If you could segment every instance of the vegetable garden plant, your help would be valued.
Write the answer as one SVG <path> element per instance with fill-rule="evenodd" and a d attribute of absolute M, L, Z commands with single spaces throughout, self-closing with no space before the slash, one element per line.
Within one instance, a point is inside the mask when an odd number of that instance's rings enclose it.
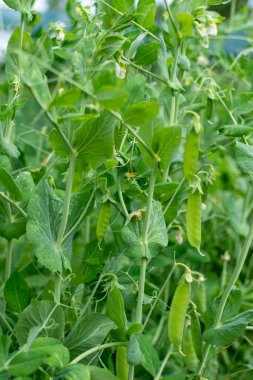
<path fill-rule="evenodd" d="M 164 1 L 164 8 L 157 9 L 153 0 L 101 0 L 94 3 L 94 14 L 74 0 L 67 1 L 65 25 L 57 23 L 44 30 L 37 26 L 39 15 L 33 11 L 33 0 L 4 0 L 7 6 L 20 13 L 20 26 L 15 29 L 9 41 L 0 86 L 0 239 L 1 257 L 0 310 L 0 379 L 109 380 L 158 379 L 249 379 L 253 378 L 252 341 L 253 320 L 252 263 L 250 255 L 253 232 L 252 216 L 253 206 L 252 175 L 253 171 L 252 120 L 253 113 L 252 26 L 249 9 L 242 2 L 209 0 Z M 236 41 L 246 41 L 245 50 L 236 51 Z M 226 43 L 232 44 L 232 52 L 225 54 Z"/>

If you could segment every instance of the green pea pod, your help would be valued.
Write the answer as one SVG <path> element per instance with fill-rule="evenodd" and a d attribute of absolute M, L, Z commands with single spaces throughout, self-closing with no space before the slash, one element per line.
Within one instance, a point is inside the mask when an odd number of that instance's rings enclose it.
<path fill-rule="evenodd" d="M 192 337 L 191 326 L 187 326 L 185 329 L 183 342 L 184 360 L 186 365 L 191 371 L 195 371 L 197 367 L 198 363 L 198 359 L 194 348 L 193 341 Z"/>
<path fill-rule="evenodd" d="M 209 97 L 207 97 L 206 108 L 206 117 L 209 121 L 211 119 L 213 111 L 213 99 L 212 99 Z"/>
<path fill-rule="evenodd" d="M 193 179 L 194 175 L 196 171 L 198 158 L 199 154 L 199 148 L 200 140 L 199 133 L 196 133 L 196 132 L 195 128 L 192 128 L 188 134 L 186 141 L 184 159 L 184 163 L 183 168 L 185 177 L 189 184 L 190 183 L 191 183 Z"/>
<path fill-rule="evenodd" d="M 187 237 L 190 244 L 199 251 L 200 250 L 201 240 L 201 195 L 198 189 L 196 189 L 193 193 L 189 193 L 188 198 L 186 216 L 186 227 Z"/>
<path fill-rule="evenodd" d="M 199 360 L 202 360 L 203 354 L 203 350 L 201 336 L 201 328 L 199 319 L 197 314 L 195 310 L 193 310 L 191 314 L 191 332 L 194 349 Z"/>
<path fill-rule="evenodd" d="M 202 315 L 205 313 L 206 309 L 206 291 L 205 284 L 202 282 L 200 282 L 197 287 L 196 290 L 195 294 L 194 301 L 197 307 L 198 312 Z"/>
<path fill-rule="evenodd" d="M 182 352 L 181 349 L 183 336 L 185 319 L 188 306 L 190 300 L 191 288 L 191 283 L 186 281 L 186 274 L 184 274 L 181 279 L 176 289 L 172 300 L 171 307 L 169 315 L 168 324 L 168 336 L 172 344 L 177 347 L 180 352 Z"/>
<path fill-rule="evenodd" d="M 127 352 L 126 347 L 122 346 L 118 346 L 116 350 L 116 374 L 118 379 L 121 380 L 128 380 L 128 369 L 127 356 Z"/>
<path fill-rule="evenodd" d="M 99 242 L 100 244 L 104 238 L 108 227 L 110 215 L 110 202 L 108 201 L 102 204 L 100 209 L 99 216 L 96 229 L 96 235 Z"/>

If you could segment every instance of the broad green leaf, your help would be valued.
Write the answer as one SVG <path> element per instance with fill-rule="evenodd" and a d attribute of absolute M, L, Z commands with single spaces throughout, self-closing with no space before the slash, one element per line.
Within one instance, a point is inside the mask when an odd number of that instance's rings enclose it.
<path fill-rule="evenodd" d="M 81 95 L 81 90 L 76 87 L 74 87 L 70 89 L 66 89 L 64 88 L 59 90 L 57 94 L 55 96 L 53 100 L 50 105 L 50 107 L 75 107 L 79 100 Z"/>
<path fill-rule="evenodd" d="M 64 344 L 69 350 L 72 358 L 75 357 L 93 347 L 102 343 L 110 331 L 116 327 L 113 321 L 111 321 L 107 316 L 100 314 L 96 313 L 92 313 L 82 317 L 78 320 L 69 334 L 65 339 Z M 87 358 L 87 362 L 89 362 L 90 358 Z"/>
<path fill-rule="evenodd" d="M 155 377 L 159 370 L 160 364 L 159 358 L 157 350 L 153 347 L 151 343 L 147 337 L 143 335 L 142 334 L 139 338 L 139 345 L 143 358 L 141 362 L 141 364 L 151 375 Z"/>
<path fill-rule="evenodd" d="M 90 380 L 120 380 L 115 376 L 108 370 L 101 368 L 93 366 L 89 366 L 90 372 L 90 376 L 91 376 Z"/>
<path fill-rule="evenodd" d="M 158 42 L 151 42 L 140 46 L 140 48 L 138 49 L 136 54 L 134 58 L 134 63 L 138 65 L 142 65 L 145 66 L 150 65 L 157 61 L 158 52 L 160 45 L 160 43 Z"/>
<path fill-rule="evenodd" d="M 241 171 L 246 174 L 252 174 L 253 172 L 253 146 L 244 144 L 239 142 L 236 142 L 235 148 L 235 152 L 236 162 Z"/>
<path fill-rule="evenodd" d="M 130 339 L 127 345 L 127 360 L 128 364 L 135 366 L 140 365 L 143 361 L 144 363 L 144 358 L 140 348 L 139 339 L 140 335 L 132 334 L 134 335 L 131 335 Z"/>
<path fill-rule="evenodd" d="M 18 158 L 20 154 L 20 153 L 17 147 L 11 140 L 7 140 L 3 135 L 3 131 L 1 130 L 0 130 L 0 153 L 6 154 L 8 157 L 13 158 Z"/>
<path fill-rule="evenodd" d="M 69 157 L 70 151 L 69 153 L 69 148 L 67 147 L 65 142 L 61 135 L 60 135 L 56 129 L 52 129 L 49 134 L 49 141 L 52 147 L 56 153 L 58 155 L 61 157 Z"/>
<path fill-rule="evenodd" d="M 26 219 L 20 212 L 16 210 L 16 208 L 11 207 L 12 215 L 12 220 L 9 219 L 9 215 L 8 210 L 6 207 L 6 202 L 1 199 L 0 200 L 0 236 L 1 236 L 8 240 L 14 239 L 18 239 L 21 236 L 26 232 Z"/>
<path fill-rule="evenodd" d="M 127 12 L 127 5 L 125 0 L 111 0 L 111 4 L 114 8 L 123 13 Z"/>
<path fill-rule="evenodd" d="M 237 315 L 229 320 L 225 323 L 216 328 L 210 328 L 204 332 L 203 336 L 203 340 L 210 344 L 218 346 L 224 346 L 229 344 L 236 340 L 242 336 L 245 330 L 248 323 L 253 320 L 253 310 L 249 310 Z"/>
<path fill-rule="evenodd" d="M 71 269 L 70 263 L 72 248 L 71 244 L 72 236 L 62 242 L 61 247 L 57 247 L 57 240 L 58 232 L 61 220 L 61 215 L 63 203 L 54 193 L 45 180 L 42 180 L 37 186 L 29 201 L 28 208 L 27 236 L 35 251 L 38 261 L 48 269 L 53 272 L 57 271 L 62 272 L 63 268 Z"/>
<path fill-rule="evenodd" d="M 150 221 L 147 234 L 147 245 L 146 247 L 143 241 L 144 215 L 142 215 L 142 219 L 138 221 L 137 217 L 133 217 L 131 221 L 127 225 L 123 227 L 122 234 L 123 239 L 129 247 L 128 254 L 135 258 L 139 257 L 150 257 L 156 255 L 158 250 L 162 246 L 166 246 L 168 242 L 167 231 L 165 222 L 160 202 L 156 201 L 153 201 L 152 206 Z"/>
<path fill-rule="evenodd" d="M 123 341 L 126 340 L 126 318 L 124 306 L 124 300 L 120 290 L 116 287 L 109 292 L 107 299 L 106 308 L 106 312 L 107 316 L 119 327 L 117 329 L 112 331 L 111 334 L 113 338 L 119 341 Z"/>
<path fill-rule="evenodd" d="M 101 105 L 105 108 L 111 110 L 118 110 L 122 108 L 126 102 L 128 98 L 128 94 L 124 89 L 116 87 L 110 86 L 104 86 L 99 89 L 99 90 L 96 95 L 97 95 L 97 99 L 100 104 Z"/>
<path fill-rule="evenodd" d="M 4 190 L 8 192 L 10 196 L 13 200 L 18 201 L 22 199 L 21 193 L 12 176 L 5 168 L 1 167 L 0 168 L 0 186 L 4 188 Z"/>
<path fill-rule="evenodd" d="M 22 73 L 29 75 L 32 55 L 36 49 L 34 42 L 29 34 L 25 32 L 23 33 L 22 54 L 21 56 L 20 51 L 20 28 L 15 28 L 11 37 L 9 40 L 6 53 L 5 70 L 6 77 L 9 83 L 15 82 L 20 74 L 20 77 Z M 20 71 L 21 63 L 23 71 Z"/>
<path fill-rule="evenodd" d="M 46 76 L 42 73 L 38 64 L 32 63 L 30 67 L 29 71 L 24 73 L 22 77 L 26 85 L 32 89 L 33 93 L 40 105 L 43 109 L 48 109 L 48 108 L 52 101 L 52 97 L 48 85 Z"/>
<path fill-rule="evenodd" d="M 129 124 L 133 126 L 141 126 L 145 124 L 156 117 L 159 111 L 159 107 L 158 103 L 154 100 L 150 100 L 152 101 L 145 101 L 134 104 L 129 107 L 123 115 L 123 120 L 124 118 L 125 123 Z"/>
<path fill-rule="evenodd" d="M 89 367 L 86 366 L 82 364 L 73 364 L 75 365 L 70 365 L 62 369 L 61 371 L 57 372 L 53 378 L 53 380 L 91 380 L 90 374 Z"/>
<path fill-rule="evenodd" d="M 16 356 L 16 353 L 13 354 L 13 358 L 11 359 L 10 357 L 10 361 L 8 365 L 7 370 L 12 376 L 25 376 L 33 373 L 43 362 L 45 358 L 45 355 L 41 352 L 26 351 L 24 352 L 20 351 Z"/>
<path fill-rule="evenodd" d="M 35 352 L 39 352 L 43 353 L 46 357 L 45 361 L 43 362 L 51 367 L 53 367 L 59 369 L 65 367 L 69 362 L 70 357 L 68 349 L 64 346 L 60 340 L 53 338 L 45 337 L 41 337 L 34 340 L 31 345 L 31 350 Z"/>
<path fill-rule="evenodd" d="M 115 35 L 107 37 L 103 40 L 102 44 L 97 47 L 98 53 L 100 55 L 102 55 L 104 60 L 106 60 L 110 58 L 121 49 L 126 40 L 125 37 L 124 37 L 120 35 Z"/>
<path fill-rule="evenodd" d="M 188 37 L 192 35 L 192 31 L 194 19 L 192 15 L 188 13 L 180 12 L 177 15 L 178 22 L 179 26 L 179 32 L 180 38 Z"/>
<path fill-rule="evenodd" d="M 30 199 L 32 192 L 34 188 L 34 182 L 32 176 L 30 172 L 25 171 L 21 173 L 15 178 L 15 182 L 18 187 L 21 194 L 23 200 L 27 200 L 26 201 Z"/>
<path fill-rule="evenodd" d="M 95 168 L 101 165 L 108 159 L 112 157 L 113 153 L 113 139 L 114 133 L 115 121 L 110 115 L 103 113 L 100 117 L 95 120 L 91 120 L 82 125 L 75 133 L 73 145 L 77 153 L 77 158 L 83 162 L 90 164 L 94 168 Z"/>
<path fill-rule="evenodd" d="M 17 272 L 13 272 L 12 274 L 7 281 L 4 288 L 4 296 L 7 303 L 10 308 L 15 311 L 21 313 L 28 304 L 30 300 L 30 294 L 29 289 L 26 283 L 26 282 L 21 274 Z"/>
<path fill-rule="evenodd" d="M 245 135 L 248 135 L 251 131 L 252 133 L 252 128 L 246 125 L 237 125 L 231 124 L 233 125 L 225 125 L 219 128 L 218 131 L 220 134 L 231 137 L 241 137 Z"/>
<path fill-rule="evenodd" d="M 137 21 L 143 26 L 147 28 L 150 28 L 154 24 L 156 12 L 156 4 L 155 0 L 140 0 L 138 1 L 137 10 Z"/>
<path fill-rule="evenodd" d="M 11 341 L 10 337 L 6 336 L 4 336 L 1 332 L 0 335 L 0 368 L 3 367 L 8 358 L 8 354 L 11 343 Z"/>
<path fill-rule="evenodd" d="M 36 56 L 37 60 L 36 61 L 39 66 L 42 73 L 45 73 L 52 64 L 54 59 L 54 50 L 52 44 L 52 40 L 48 32 L 44 30 L 41 35 L 36 41 Z"/>
<path fill-rule="evenodd" d="M 65 321 L 64 315 L 63 311 L 60 306 L 51 301 L 44 301 L 32 300 L 31 304 L 20 314 L 19 319 L 16 325 L 15 330 L 16 336 L 20 345 L 22 345 L 26 343 L 30 330 L 34 327 L 40 327 L 39 335 L 62 339 L 64 333 Z"/>
<path fill-rule="evenodd" d="M 27 14 L 30 19 L 31 17 L 31 9 L 33 1 L 31 0 L 3 0 L 6 5 L 13 9 L 13 10 L 18 11 L 24 14 Z"/>
<path fill-rule="evenodd" d="M 239 94 L 239 96 L 235 99 L 234 103 L 235 111 L 239 114 L 243 115 L 253 111 L 253 92 L 243 92 Z"/>
<path fill-rule="evenodd" d="M 160 159 L 160 165 L 162 169 L 166 169 L 173 159 L 179 148 L 181 140 L 182 131 L 181 127 L 177 126 L 173 126 L 169 127 L 156 129 L 153 137 L 152 146 L 154 151 Z"/>

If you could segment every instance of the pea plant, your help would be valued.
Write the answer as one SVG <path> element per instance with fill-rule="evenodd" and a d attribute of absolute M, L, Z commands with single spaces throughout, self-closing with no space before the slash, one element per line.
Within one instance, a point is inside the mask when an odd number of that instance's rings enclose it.
<path fill-rule="evenodd" d="M 253 47 L 251 13 L 246 1 L 178 0 L 158 6 L 154 0 L 98 0 L 89 8 L 74 0 L 66 1 L 66 18 L 43 29 L 40 25 L 40 15 L 33 10 L 33 0 L 4 0 L 5 4 L 20 14 L 20 24 L 11 34 L 0 76 L 0 329 L 0 379 L 103 380 L 183 380 L 250 379 L 253 375 L 253 307 L 251 246 L 253 238 L 253 192 L 252 185 L 253 163 L 253 84 L 252 57 Z"/>

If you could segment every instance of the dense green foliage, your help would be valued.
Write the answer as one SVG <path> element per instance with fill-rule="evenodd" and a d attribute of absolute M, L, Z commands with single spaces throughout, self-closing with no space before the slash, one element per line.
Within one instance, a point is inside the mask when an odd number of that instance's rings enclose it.
<path fill-rule="evenodd" d="M 0 87 L 0 379 L 117 380 L 251 379 L 253 375 L 252 346 L 253 308 L 251 244 L 253 237 L 253 196 L 252 185 L 253 163 L 253 115 L 252 26 L 249 10 L 243 2 L 207 0 L 175 1 L 158 10 L 153 0 L 98 0 L 93 15 L 74 0 L 66 2 L 66 24 L 57 23 L 44 30 L 36 26 L 40 18 L 32 9 L 33 0 L 3 0 L 7 5 L 21 15 L 20 26 L 14 30 L 8 45 Z M 238 48 L 238 41 L 246 44 Z"/>

